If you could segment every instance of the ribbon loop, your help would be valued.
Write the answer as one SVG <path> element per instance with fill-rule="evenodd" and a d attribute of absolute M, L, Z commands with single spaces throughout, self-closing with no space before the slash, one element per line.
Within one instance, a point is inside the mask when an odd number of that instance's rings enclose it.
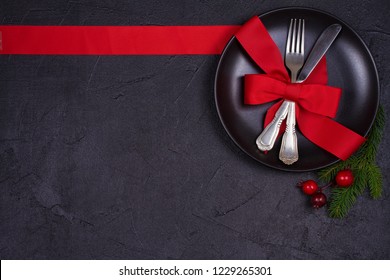
<path fill-rule="evenodd" d="M 245 76 L 245 89 L 244 100 L 245 104 L 253 105 L 265 103 L 282 98 L 296 102 L 299 106 L 311 112 L 325 116 L 332 117 L 336 116 L 338 106 L 341 95 L 341 89 L 320 84 L 301 84 L 297 83 L 293 84 L 288 82 L 278 80 L 273 78 L 268 75 L 260 74 L 249 74 Z"/>

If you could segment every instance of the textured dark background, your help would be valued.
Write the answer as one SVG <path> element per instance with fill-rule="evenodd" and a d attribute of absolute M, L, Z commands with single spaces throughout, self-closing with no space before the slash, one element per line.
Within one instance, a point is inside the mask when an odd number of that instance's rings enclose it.
<path fill-rule="evenodd" d="M 325 209 L 315 211 L 307 205 L 307 198 L 293 187 L 298 180 L 314 177 L 314 173 L 286 173 L 265 167 L 251 159 L 237 148 L 226 134 L 218 118 L 213 97 L 213 82 L 219 56 L 18 56 L 2 55 L 0 62 L 0 258 L 8 259 L 390 259 L 390 201 L 389 177 L 390 169 L 389 136 L 386 132 L 377 158 L 384 174 L 384 197 L 374 202 L 367 193 L 360 198 L 346 219 L 329 219 Z M 112 0 L 98 1 L 0 0 L 0 24 L 64 25 L 184 25 L 241 24 L 252 16 L 280 7 L 291 6 L 314 7 L 331 13 L 345 21 L 360 34 L 370 49 L 377 64 L 381 86 L 381 102 L 390 113 L 390 23 L 389 18 L 390 2 L 386 0 L 350 1 L 212 1 L 202 0 L 152 1 L 148 0 L 136 1 Z"/>

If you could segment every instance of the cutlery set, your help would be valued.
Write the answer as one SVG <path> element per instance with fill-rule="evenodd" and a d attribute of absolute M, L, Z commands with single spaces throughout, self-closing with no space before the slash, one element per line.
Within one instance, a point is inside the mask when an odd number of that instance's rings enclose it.
<path fill-rule="evenodd" d="M 290 77 L 291 83 L 301 83 L 306 80 L 311 73 L 325 54 L 340 32 L 342 28 L 340 24 L 333 24 L 324 30 L 314 45 L 305 63 L 304 60 L 305 28 L 305 19 L 291 19 L 286 43 L 285 60 L 285 64 L 290 73 Z M 273 119 L 264 129 L 260 135 L 256 138 L 256 144 L 259 150 L 264 151 L 268 151 L 272 149 L 279 133 L 282 122 L 286 119 L 286 128 L 283 136 L 279 155 L 279 159 L 285 164 L 290 165 L 294 163 L 299 159 L 298 150 L 297 137 L 295 129 L 296 120 L 295 115 L 295 102 L 287 100 L 285 100 L 275 114 Z"/>

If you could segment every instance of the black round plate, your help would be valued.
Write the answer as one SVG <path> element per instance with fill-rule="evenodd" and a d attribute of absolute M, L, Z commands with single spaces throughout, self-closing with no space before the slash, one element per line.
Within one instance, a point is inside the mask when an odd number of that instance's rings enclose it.
<path fill-rule="evenodd" d="M 335 41 L 326 54 L 327 58 L 328 75 L 329 85 L 339 87 L 343 89 L 341 100 L 335 120 L 347 127 L 362 135 L 367 135 L 374 120 L 378 106 L 379 98 L 379 86 L 377 70 L 373 59 L 367 47 L 359 36 L 345 23 L 333 16 L 317 10 L 302 8 L 284 8 L 265 13 L 260 17 L 284 57 L 285 47 L 289 23 L 291 18 L 305 18 L 305 56 L 307 56 L 315 42 L 323 30 L 331 24 L 338 23 L 342 25 L 342 30 Z M 272 104 L 252 105 L 244 105 L 243 100 L 243 78 L 245 74 L 264 73 L 261 69 L 255 64 L 240 45 L 234 36 L 224 49 L 218 65 L 215 82 L 215 100 L 219 116 L 225 129 L 235 143 L 252 158 L 270 167 L 288 171 L 308 171 L 325 167 L 338 161 L 336 157 L 307 140 L 298 130 L 297 134 L 298 138 L 299 160 L 291 165 L 286 165 L 278 159 L 281 137 L 277 141 L 273 149 L 266 154 L 258 150 L 255 141 L 262 130 L 263 119 L 267 110 Z"/>

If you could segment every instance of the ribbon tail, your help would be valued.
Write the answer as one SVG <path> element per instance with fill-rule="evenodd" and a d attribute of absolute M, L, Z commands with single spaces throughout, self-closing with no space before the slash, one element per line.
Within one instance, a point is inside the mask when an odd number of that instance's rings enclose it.
<path fill-rule="evenodd" d="M 305 110 L 299 110 L 297 116 L 297 123 L 302 134 L 312 142 L 322 148 L 331 153 L 342 160 L 348 159 L 366 140 L 364 137 L 331 119 L 327 117 L 312 113 Z"/>

